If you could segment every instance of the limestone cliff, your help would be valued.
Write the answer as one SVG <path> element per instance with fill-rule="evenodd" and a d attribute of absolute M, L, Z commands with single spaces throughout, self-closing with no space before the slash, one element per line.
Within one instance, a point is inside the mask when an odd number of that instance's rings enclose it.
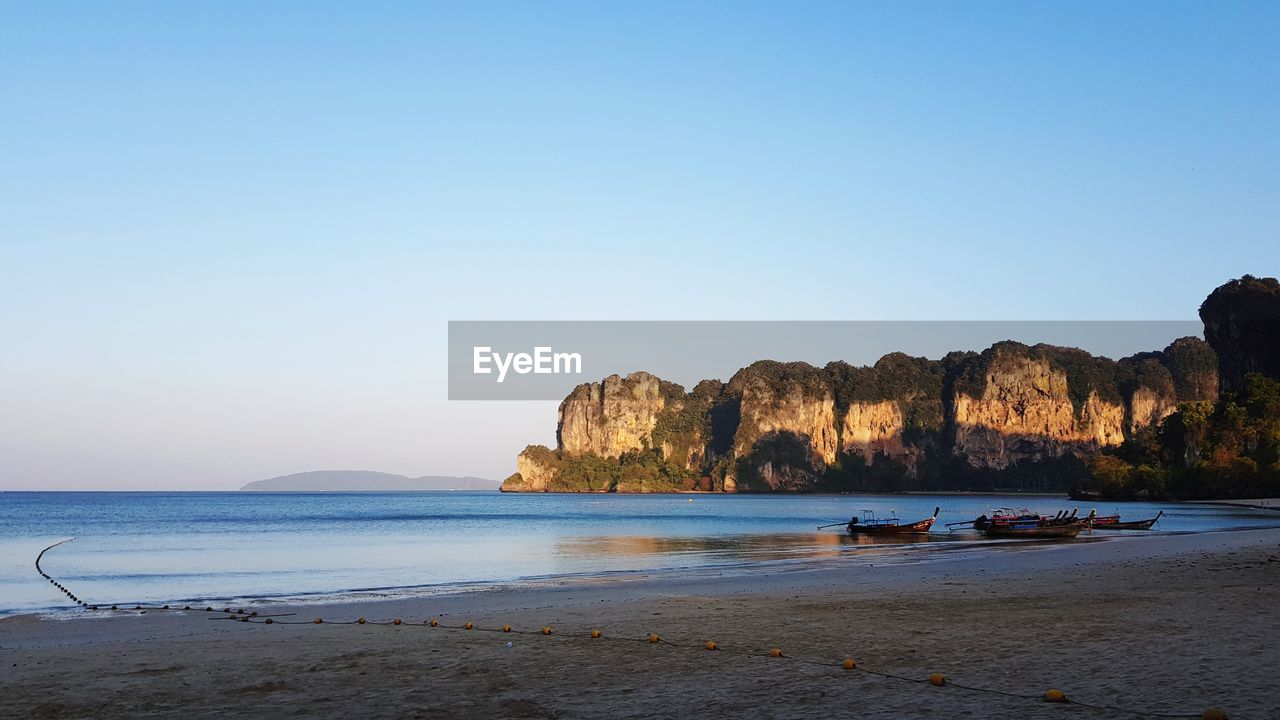
<path fill-rule="evenodd" d="M 616 459 L 624 453 L 647 448 L 659 415 L 666 404 L 661 380 L 648 373 L 636 372 L 623 377 L 611 375 L 599 383 L 581 384 L 559 405 L 557 438 L 560 451 L 570 457 L 591 454 Z"/>
<path fill-rule="evenodd" d="M 1007 348 L 998 348 L 985 365 L 979 393 L 966 386 L 955 390 L 951 402 L 954 431 L 953 452 L 975 467 L 1002 469 L 1014 463 L 1057 458 L 1074 449 L 1095 449 L 1102 446 L 1119 444 L 1123 439 L 1125 410 L 1122 405 L 1101 400 L 1096 390 L 1090 389 L 1078 411 L 1072 399 L 1066 371 L 1055 367 L 1047 357 L 1037 357 Z"/>
<path fill-rule="evenodd" d="M 818 478 L 835 459 L 840 448 L 836 427 L 834 390 L 820 370 L 805 363 L 782 363 L 762 360 L 740 371 L 730 381 L 727 392 L 733 402 L 737 402 L 739 419 L 732 446 L 733 455 L 737 460 L 725 481 L 726 490 L 747 489 L 753 490 L 812 489 Z"/>
<path fill-rule="evenodd" d="M 1073 471 L 1072 459 L 1121 442 L 1163 421 L 1186 399 L 1209 388 L 1203 341 L 1184 338 L 1162 351 L 1114 361 L 1070 348 L 1003 342 L 981 353 L 954 353 L 939 361 L 890 353 L 870 368 L 837 362 L 820 369 L 804 363 L 757 362 L 735 374 L 727 384 L 705 380 L 690 392 L 647 373 L 613 376 L 575 388 L 559 407 L 558 447 L 529 446 L 517 460 L 517 471 L 502 486 L 507 491 L 650 492 L 684 490 L 746 492 L 1004 487 L 1057 488 L 1053 467 Z"/>
<path fill-rule="evenodd" d="M 1256 372 L 1273 379 L 1280 379 L 1280 283 L 1274 278 L 1261 278 L 1245 275 L 1214 290 L 1202 304 L 1199 313 L 1205 327 L 1205 338 L 1218 355 L 1221 387 L 1223 391 L 1239 391 L 1244 389 L 1246 375 Z"/>

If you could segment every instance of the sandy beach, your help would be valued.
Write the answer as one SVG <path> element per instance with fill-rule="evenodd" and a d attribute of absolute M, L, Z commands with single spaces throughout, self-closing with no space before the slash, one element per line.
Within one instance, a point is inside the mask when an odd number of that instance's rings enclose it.
<path fill-rule="evenodd" d="M 1069 699 L 1095 705 L 1196 717 L 1208 706 L 1222 707 L 1233 718 L 1275 718 L 1274 669 L 1280 661 L 1280 529 L 1139 537 L 945 554 L 928 562 L 837 561 L 801 564 L 768 574 L 687 573 L 570 582 L 433 597 L 294 607 L 255 604 L 256 623 L 229 621 L 222 612 L 101 612 L 80 620 L 19 616 L 0 621 L 1 692 L 6 717 L 58 718 L 213 717 L 558 718 L 749 717 L 981 718 L 1008 711 L 1021 718 L 1136 717 L 1125 710 L 1100 710 L 962 689 L 966 685 L 1037 697 L 1050 688 L 1062 689 Z M 896 679 L 838 666 L 846 658 L 856 658 L 861 668 L 904 676 Z M 925 681 L 931 673 L 943 673 L 950 683 L 938 688 Z M 359 618 L 402 625 L 335 624 Z M 786 657 L 768 657 L 777 646 Z"/>

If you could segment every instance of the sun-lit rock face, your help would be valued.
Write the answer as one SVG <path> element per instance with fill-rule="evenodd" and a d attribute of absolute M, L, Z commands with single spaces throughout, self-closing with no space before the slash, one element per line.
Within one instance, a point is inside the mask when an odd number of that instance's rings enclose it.
<path fill-rule="evenodd" d="M 964 391 L 956 392 L 952 401 L 955 432 L 953 451 L 975 467 L 1002 469 L 1014 463 L 1056 458 L 1073 449 L 1118 445 L 1123 439 L 1125 411 L 1124 406 L 1100 400 L 1096 392 L 1090 392 L 1078 412 L 1071 398 L 1066 373 L 1052 367 L 1049 360 L 1003 353 L 987 368 L 981 394 L 975 397 Z"/>
<path fill-rule="evenodd" d="M 1129 419 L 1127 427 L 1129 436 L 1145 428 L 1156 426 L 1162 421 L 1177 410 L 1177 397 L 1148 387 L 1139 387 L 1133 391 L 1129 399 Z"/>
<path fill-rule="evenodd" d="M 517 472 L 505 479 L 501 487 L 502 492 L 546 492 L 554 488 L 559 478 L 559 464 L 554 454 L 550 449 L 540 445 L 528 447 L 517 456 Z"/>
<path fill-rule="evenodd" d="M 657 420 L 666 403 L 659 378 L 645 372 L 636 372 L 623 377 L 612 375 L 600 382 L 578 385 L 560 405 L 558 439 L 560 451 L 570 457 L 589 454 L 616 459 L 625 453 L 649 447 Z"/>

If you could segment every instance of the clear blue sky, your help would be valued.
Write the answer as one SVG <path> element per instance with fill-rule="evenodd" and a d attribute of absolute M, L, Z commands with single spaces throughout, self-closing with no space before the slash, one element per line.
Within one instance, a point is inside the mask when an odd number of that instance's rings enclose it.
<path fill-rule="evenodd" d="M 407 473 L 506 475 L 523 444 L 553 439 L 554 404 L 447 403 L 443 365 L 446 320 L 486 318 L 1191 319 L 1207 291 L 1233 276 L 1280 273 L 1280 3 L 849 3 L 201 3 L 1 3 L 0 23 L 0 488 L 226 488 L 271 475 L 316 468 L 365 468 Z"/>

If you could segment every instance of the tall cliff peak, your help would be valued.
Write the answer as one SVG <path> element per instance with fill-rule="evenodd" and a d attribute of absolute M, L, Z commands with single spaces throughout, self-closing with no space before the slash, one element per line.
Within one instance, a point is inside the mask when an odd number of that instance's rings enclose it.
<path fill-rule="evenodd" d="M 1243 391 L 1246 374 L 1257 372 L 1273 379 L 1280 378 L 1280 282 L 1273 278 L 1261 278 L 1245 275 L 1215 289 L 1201 305 L 1199 313 L 1205 327 L 1205 338 L 1219 357 L 1219 374 L 1222 391 Z"/>

